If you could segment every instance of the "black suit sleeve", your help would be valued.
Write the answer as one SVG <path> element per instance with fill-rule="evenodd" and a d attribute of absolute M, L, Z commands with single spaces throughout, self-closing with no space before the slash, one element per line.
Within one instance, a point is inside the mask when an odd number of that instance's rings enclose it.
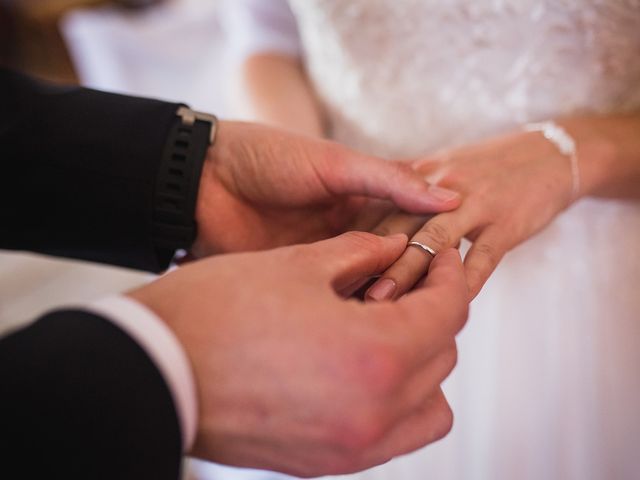
<path fill-rule="evenodd" d="M 179 477 L 181 449 L 179 424 L 169 389 L 151 360 L 137 344 L 113 324 L 86 312 L 69 310 L 51 313 L 29 327 L 0 340 L 0 477 L 13 472 L 12 478 L 39 479 L 43 478 L 88 479 L 96 480 L 133 479 L 175 480 Z"/>
<path fill-rule="evenodd" d="M 0 166 L 3 182 L 0 192 L 0 248 L 22 249 L 155 271 L 165 269 L 169 260 L 154 244 L 154 190 L 170 130 L 175 129 L 177 104 L 110 94 L 80 88 L 52 87 L 0 68 Z M 51 313 L 28 327 L 0 340 L 0 478 L 10 474 L 16 478 L 117 479 L 177 479 L 179 474 L 181 453 L 180 429 L 171 393 L 157 368 L 138 344 L 110 322 L 86 312 L 70 310 Z"/>
<path fill-rule="evenodd" d="M 153 202 L 154 186 L 169 130 L 176 119 L 177 104 L 105 93 L 81 88 L 55 87 L 38 83 L 21 75 L 0 69 L 0 165 L 3 183 L 0 193 L 0 248 L 29 250 L 42 253 L 108 263 L 158 272 L 166 267 L 169 259 L 158 254 L 152 240 Z"/>

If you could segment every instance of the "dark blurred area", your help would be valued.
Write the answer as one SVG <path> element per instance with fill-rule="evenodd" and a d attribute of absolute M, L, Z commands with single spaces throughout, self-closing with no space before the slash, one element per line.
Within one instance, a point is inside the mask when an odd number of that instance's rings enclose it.
<path fill-rule="evenodd" d="M 59 20 L 71 9 L 112 4 L 125 9 L 138 10 L 162 3 L 166 0 L 0 0 L 0 65 L 15 69 L 45 79 L 58 82 L 77 83 L 77 76 L 59 30 Z"/>

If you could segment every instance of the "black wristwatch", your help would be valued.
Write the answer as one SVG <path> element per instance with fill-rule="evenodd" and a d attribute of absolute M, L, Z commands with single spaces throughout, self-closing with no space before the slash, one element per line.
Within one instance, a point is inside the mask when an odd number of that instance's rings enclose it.
<path fill-rule="evenodd" d="M 153 241 L 161 265 L 167 265 L 179 249 L 190 249 L 197 235 L 197 225 L 195 219 L 195 211 L 201 174 L 208 147 L 214 143 L 217 129 L 217 120 L 216 116 L 193 111 L 185 106 L 180 106 L 176 113 L 176 120 L 171 128 L 159 168 L 154 194 Z"/>

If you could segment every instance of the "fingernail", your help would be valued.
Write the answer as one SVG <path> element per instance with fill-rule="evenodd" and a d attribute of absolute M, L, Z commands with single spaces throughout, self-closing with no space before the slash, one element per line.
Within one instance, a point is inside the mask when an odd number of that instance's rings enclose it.
<path fill-rule="evenodd" d="M 428 190 L 429 194 L 436 199 L 440 201 L 448 201 L 456 199 L 461 195 L 457 192 L 447 189 L 433 185 L 431 185 Z"/>
<path fill-rule="evenodd" d="M 380 301 L 388 299 L 392 297 L 395 291 L 397 286 L 395 282 L 390 279 L 386 278 L 380 280 L 374 285 L 370 288 L 366 295 L 369 298 L 375 301 Z"/>

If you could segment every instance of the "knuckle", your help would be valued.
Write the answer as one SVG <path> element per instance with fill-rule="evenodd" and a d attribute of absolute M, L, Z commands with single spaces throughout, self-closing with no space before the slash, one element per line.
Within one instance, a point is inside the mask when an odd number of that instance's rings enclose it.
<path fill-rule="evenodd" d="M 450 433 L 453 426 L 453 411 L 447 402 L 445 401 L 439 412 L 438 419 L 434 433 L 435 437 L 435 441 L 445 437 Z"/>
<path fill-rule="evenodd" d="M 455 344 L 455 340 L 453 340 L 439 352 L 434 357 L 432 365 L 434 378 L 434 387 L 441 384 L 451 373 L 457 365 L 458 357 L 458 352 Z"/>
<path fill-rule="evenodd" d="M 414 170 L 411 165 L 405 162 L 397 161 L 393 161 L 389 164 L 391 165 L 396 176 L 401 177 L 411 176 L 415 176 L 416 174 Z"/>
<path fill-rule="evenodd" d="M 456 309 L 452 311 L 447 312 L 449 329 L 448 329 L 447 333 L 453 336 L 457 335 L 464 327 L 466 324 L 468 316 L 468 307 L 464 306 L 456 307 Z"/>
<path fill-rule="evenodd" d="M 442 396 L 442 401 L 437 404 L 433 425 L 433 437 L 432 441 L 436 441 L 441 439 L 448 435 L 452 429 L 454 421 L 454 417 L 453 412 L 447 401 Z"/>
<path fill-rule="evenodd" d="M 371 251 L 375 252 L 381 250 L 383 246 L 383 242 L 382 238 L 378 236 L 371 233 L 365 232 L 356 231 L 352 231 L 344 234 L 343 235 L 348 241 L 354 245 L 354 248 L 360 249 L 366 251 Z"/>
<path fill-rule="evenodd" d="M 450 246 L 452 243 L 451 235 L 445 227 L 436 222 L 428 222 L 416 236 L 416 237 L 420 236 L 418 241 L 423 241 L 428 244 L 440 249 Z"/>
<path fill-rule="evenodd" d="M 405 367 L 398 351 L 394 347 L 381 342 L 373 343 L 353 349 L 350 361 L 352 374 L 362 392 L 368 399 L 377 400 L 388 397 L 401 385 L 405 372 Z"/>
<path fill-rule="evenodd" d="M 469 310 L 468 293 L 466 293 L 467 296 L 460 302 L 460 306 L 458 310 L 454 316 L 454 323 L 457 333 L 466 325 L 469 315 Z"/>
<path fill-rule="evenodd" d="M 439 174 L 440 181 L 439 179 L 438 185 L 447 188 L 453 188 L 457 186 L 465 184 L 466 176 L 464 172 L 458 169 L 449 166 L 445 166 L 440 169 Z"/>
<path fill-rule="evenodd" d="M 309 266 L 310 260 L 317 256 L 313 251 L 314 247 L 312 244 L 297 244 L 271 251 L 272 252 L 268 257 L 264 256 L 263 262 L 273 261 L 272 266 L 280 264 L 302 266 Z M 324 269 L 329 267 L 325 264 L 320 264 L 318 272 L 324 271 Z"/>
<path fill-rule="evenodd" d="M 474 246 L 475 252 L 485 258 L 486 261 L 493 267 L 499 263 L 501 256 L 498 251 L 496 247 L 488 243 L 484 242 L 481 242 Z"/>
<path fill-rule="evenodd" d="M 356 252 L 355 255 L 359 255 L 362 258 L 370 258 L 372 257 L 377 259 L 376 266 L 372 269 L 376 272 L 378 272 L 386 266 L 383 262 L 385 247 L 385 241 L 382 236 L 380 236 L 367 232 L 354 231 L 343 234 L 352 246 L 351 251 Z"/>
<path fill-rule="evenodd" d="M 451 372 L 456 366 L 458 361 L 458 352 L 456 344 L 454 340 L 450 346 L 446 348 L 442 355 L 443 359 L 443 363 L 447 372 L 447 374 Z"/>
<path fill-rule="evenodd" d="M 468 317 L 469 307 L 468 294 L 465 289 L 464 295 L 460 292 L 460 298 L 456 298 L 450 297 L 450 301 L 445 303 L 443 302 L 435 304 L 431 307 L 430 314 L 432 318 L 437 318 L 441 320 L 443 327 L 441 333 L 454 337 L 465 325 Z"/>
<path fill-rule="evenodd" d="M 348 458 L 354 458 L 364 454 L 380 442 L 384 436 L 388 426 L 387 416 L 383 413 L 382 409 L 376 408 L 364 408 L 357 413 L 351 412 L 344 412 L 343 419 L 333 433 L 334 443 L 339 446 Z"/>
<path fill-rule="evenodd" d="M 399 185 L 410 182 L 412 188 L 426 190 L 428 189 L 428 184 L 421 179 L 419 174 L 413 169 L 411 165 L 406 162 L 400 161 L 393 161 L 391 164 L 391 182 Z"/>
<path fill-rule="evenodd" d="M 313 168 L 320 177 L 325 179 L 330 178 L 332 182 L 324 182 L 324 187 L 329 189 L 332 194 L 335 188 L 340 190 L 349 177 L 349 165 L 355 160 L 352 153 L 345 147 L 339 144 L 328 141 L 324 141 L 319 143 L 315 146 L 317 149 L 316 154 L 311 157 Z M 307 146 L 303 146 L 300 150 L 304 151 Z"/>

